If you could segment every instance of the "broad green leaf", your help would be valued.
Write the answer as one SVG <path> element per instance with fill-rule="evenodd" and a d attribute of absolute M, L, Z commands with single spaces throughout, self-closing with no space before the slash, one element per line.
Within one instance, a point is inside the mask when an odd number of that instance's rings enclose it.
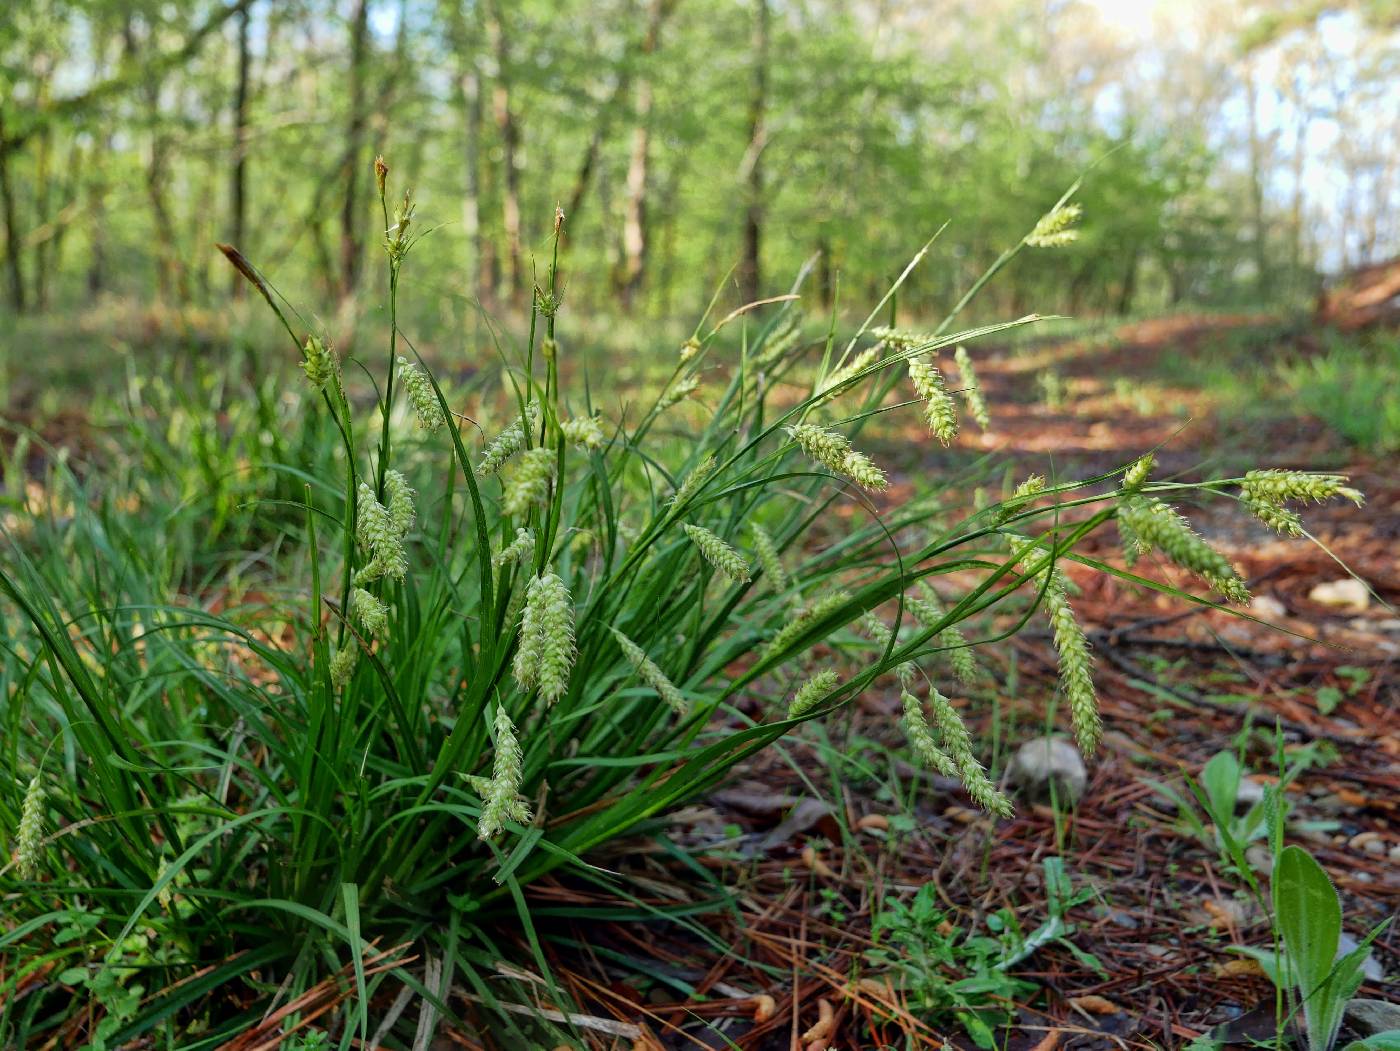
<path fill-rule="evenodd" d="M 1346 1045 L 1343 1051 L 1400 1051 L 1400 1030 L 1388 1030 L 1371 1036 L 1361 1040 L 1354 1041 Z"/>
<path fill-rule="evenodd" d="M 1322 1051 L 1330 1046 L 1326 1025 L 1331 1019 L 1331 985 L 1324 989 L 1336 959 L 1341 930 L 1341 908 L 1336 892 L 1322 868 L 1307 851 L 1291 844 L 1281 852 L 1274 868 L 1273 881 L 1274 906 L 1278 925 L 1283 940 L 1287 970 L 1303 999 L 1310 1045 Z"/>

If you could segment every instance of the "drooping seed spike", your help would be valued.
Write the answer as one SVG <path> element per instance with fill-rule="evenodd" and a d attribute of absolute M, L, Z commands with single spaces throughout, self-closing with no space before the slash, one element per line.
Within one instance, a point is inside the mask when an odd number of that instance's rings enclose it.
<path fill-rule="evenodd" d="M 835 671 L 825 669 L 817 673 L 797 690 L 789 705 L 788 719 L 796 719 L 806 715 L 829 694 L 835 689 L 838 683 L 838 677 Z"/>
<path fill-rule="evenodd" d="M 956 406 L 945 385 L 939 370 L 930 361 L 916 357 L 908 360 L 909 375 L 917 394 L 926 400 L 925 419 L 930 431 L 937 440 L 945 446 L 949 445 L 957 435 L 959 426 Z"/>
<path fill-rule="evenodd" d="M 397 360 L 403 385 L 421 427 L 430 432 L 435 430 L 444 423 L 443 412 L 431 382 L 421 367 L 401 356 Z"/>
<path fill-rule="evenodd" d="M 681 692 L 647 654 L 634 642 L 619 630 L 612 628 L 611 630 L 628 662 L 640 678 L 659 695 L 662 700 L 677 714 L 682 715 L 686 714 L 689 707 Z"/>
<path fill-rule="evenodd" d="M 523 777 L 523 755 L 514 726 L 503 706 L 498 706 L 494 722 L 495 744 L 492 775 L 490 779 L 474 778 L 471 783 L 482 796 L 483 805 L 478 824 L 478 838 L 482 841 L 489 840 L 503 830 L 505 821 L 510 820 L 522 824 L 532 820 L 527 803 L 519 796 Z"/>
<path fill-rule="evenodd" d="M 698 548 L 703 556 L 713 567 L 736 583 L 743 583 L 750 580 L 748 562 L 723 540 L 710 530 L 700 526 L 687 523 L 682 527 Z"/>

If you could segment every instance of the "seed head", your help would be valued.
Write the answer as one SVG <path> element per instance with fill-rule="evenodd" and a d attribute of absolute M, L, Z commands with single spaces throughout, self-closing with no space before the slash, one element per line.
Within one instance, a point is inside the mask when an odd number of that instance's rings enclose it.
<path fill-rule="evenodd" d="M 17 873 L 20 879 L 33 880 L 38 876 L 43 850 L 43 829 L 44 789 L 40 774 L 36 774 L 29 783 L 23 799 L 16 838 L 17 854 Z"/>
<path fill-rule="evenodd" d="M 797 690 L 789 706 L 788 719 L 799 718 L 809 713 L 820 701 L 834 690 L 838 683 L 838 677 L 835 671 L 827 669 L 817 673 Z"/>
<path fill-rule="evenodd" d="M 511 425 L 489 443 L 477 468 L 477 473 L 483 475 L 495 475 L 507 460 L 521 450 L 525 444 L 525 430 L 533 430 L 539 423 L 539 404 L 532 400 L 527 404 L 522 425 L 522 417 L 517 417 Z"/>
<path fill-rule="evenodd" d="M 780 629 L 765 649 L 765 656 L 780 654 L 785 651 L 799 638 L 805 633 L 812 623 L 821 621 L 847 603 L 852 598 L 848 591 L 842 589 L 827 594 L 812 605 L 803 607 L 785 621 Z"/>
<path fill-rule="evenodd" d="M 699 381 L 696 376 L 688 376 L 678 381 L 665 392 L 658 403 L 658 410 L 663 412 L 689 397 L 698 389 Z"/>
<path fill-rule="evenodd" d="M 425 372 L 417 365 L 400 356 L 398 360 L 402 382 L 422 428 L 430 432 L 442 425 L 444 421 L 442 409 L 432 385 Z"/>
<path fill-rule="evenodd" d="M 933 335 L 888 327 L 878 327 L 871 330 L 870 335 L 893 349 L 901 350 L 911 350 L 929 345 L 937 340 Z"/>
<path fill-rule="evenodd" d="M 790 582 L 773 539 L 763 527 L 755 523 L 751 528 L 754 549 L 757 561 L 765 577 L 774 591 L 780 594 L 788 590 Z"/>
<path fill-rule="evenodd" d="M 1255 497 L 1245 496 L 1244 501 L 1246 507 L 1254 517 L 1264 524 L 1282 535 L 1297 537 L 1303 535 L 1302 521 L 1299 514 L 1279 504 Z"/>
<path fill-rule="evenodd" d="M 940 630 L 935 638 L 942 649 L 956 677 L 965 684 L 970 684 L 977 679 L 979 669 L 971 648 L 962 632 L 955 626 L 951 625 Z M 919 585 L 920 597 L 908 597 L 905 602 L 920 625 L 931 629 L 945 618 L 945 611 L 937 594 L 927 582 L 920 580 Z"/>
<path fill-rule="evenodd" d="M 352 643 L 345 646 L 337 651 L 331 659 L 329 668 L 332 685 L 338 689 L 343 689 L 349 684 L 357 664 L 359 653 L 358 648 Z"/>
<path fill-rule="evenodd" d="M 472 778 L 473 785 L 482 796 L 483 805 L 478 824 L 478 838 L 482 841 L 488 840 L 499 833 L 507 820 L 522 824 L 531 820 L 529 807 L 519 794 L 523 776 L 523 756 L 514 727 L 503 706 L 498 706 L 494 722 L 495 732 L 495 746 L 491 779 Z"/>
<path fill-rule="evenodd" d="M 368 591 L 357 587 L 351 591 L 351 610 L 353 615 L 359 622 L 366 632 L 372 636 L 381 636 L 387 630 L 388 607 Z"/>
<path fill-rule="evenodd" d="M 946 387 L 938 370 L 930 361 L 912 357 L 908 362 L 909 375 L 917 394 L 926 400 L 925 419 L 932 434 L 946 447 L 956 436 L 959 427 L 956 406 Z"/>
<path fill-rule="evenodd" d="M 1142 487 L 1147 481 L 1155 465 L 1155 457 L 1151 452 L 1137 459 L 1124 473 L 1122 488 L 1126 491 L 1133 491 Z"/>
<path fill-rule="evenodd" d="M 1072 243 L 1078 239 L 1078 230 L 1072 228 L 1082 215 L 1082 208 L 1077 204 L 1069 204 L 1056 207 L 1040 219 L 1030 234 L 1024 239 L 1026 244 L 1036 247 L 1047 248 L 1061 247 Z"/>
<path fill-rule="evenodd" d="M 969 355 L 964 347 L 958 345 L 954 352 L 954 358 L 958 368 L 963 390 L 963 396 L 969 411 L 980 428 L 985 431 L 990 427 L 990 415 Z"/>
<path fill-rule="evenodd" d="M 338 375 L 338 363 L 333 352 L 322 338 L 316 335 L 310 335 L 305 346 L 305 357 L 301 366 L 308 380 L 315 389 L 325 389 Z"/>
<path fill-rule="evenodd" d="M 1357 490 L 1346 486 L 1347 476 L 1340 475 L 1287 470 L 1255 470 L 1247 473 L 1241 487 L 1246 496 L 1262 501 L 1278 504 L 1289 500 L 1322 502 L 1335 496 L 1342 496 L 1360 506 L 1364 503 L 1364 495 Z"/>
<path fill-rule="evenodd" d="M 396 526 L 403 523 L 406 515 L 409 525 L 413 519 L 411 492 L 399 474 L 396 485 L 402 488 L 398 495 L 399 508 L 397 516 L 378 502 L 371 487 L 363 481 L 358 487 L 357 510 L 357 540 L 362 548 L 371 554 L 371 561 L 357 573 L 355 579 L 362 584 L 385 576 L 402 580 L 407 570 L 407 557 L 403 542 L 403 532 Z"/>
<path fill-rule="evenodd" d="M 517 528 L 515 538 L 512 543 L 491 558 L 493 566 L 497 568 L 513 563 L 527 564 L 533 561 L 535 546 L 534 534 L 530 530 L 523 528 Z"/>
<path fill-rule="evenodd" d="M 1174 563 L 1200 576 L 1214 589 L 1232 602 L 1248 604 L 1249 594 L 1237 572 L 1228 560 L 1191 529 L 1190 524 L 1169 505 L 1155 498 L 1137 496 L 1124 501 L 1119 509 L 1119 519 L 1127 524 L 1135 538 L 1149 550 L 1159 550 Z"/>
<path fill-rule="evenodd" d="M 878 344 L 861 351 L 847 364 L 828 375 L 817 390 L 818 395 L 840 388 L 870 367 L 878 358 L 883 348 Z"/>
<path fill-rule="evenodd" d="M 884 472 L 865 455 L 852 450 L 847 439 L 841 433 L 812 424 L 801 423 L 787 429 L 789 434 L 810 458 L 833 471 L 850 479 L 862 487 L 871 490 L 883 490 L 888 485 Z"/>
<path fill-rule="evenodd" d="M 513 665 L 514 676 L 519 684 L 526 689 L 537 687 L 542 698 L 551 703 L 565 694 L 575 654 L 574 641 L 574 615 L 571 597 L 563 581 L 550 569 L 531 580 L 527 590 L 519 643 Z"/>
<path fill-rule="evenodd" d="M 561 429 L 566 439 L 572 443 L 588 450 L 600 449 L 605 443 L 605 436 L 599 420 L 595 416 L 574 417 L 561 423 Z"/>
<path fill-rule="evenodd" d="M 628 662 L 641 679 L 654 690 L 669 707 L 679 715 L 684 715 L 688 710 L 688 706 L 681 692 L 639 646 L 616 628 L 611 630 Z"/>
<path fill-rule="evenodd" d="M 691 336 L 682 343 L 679 352 L 679 357 L 681 362 L 688 362 L 698 353 L 701 348 L 701 344 L 698 338 Z"/>
<path fill-rule="evenodd" d="M 699 489 L 715 471 L 717 464 L 715 455 L 709 455 L 692 469 L 678 488 L 670 501 L 672 505 L 680 506 L 685 504 Z"/>
<path fill-rule="evenodd" d="M 556 465 L 555 454 L 547 448 L 537 447 L 523 453 L 511 479 L 505 489 L 502 508 L 507 515 L 515 516 L 527 512 L 531 506 L 547 500 Z"/>
<path fill-rule="evenodd" d="M 386 189 L 386 181 L 389 168 L 382 155 L 375 157 L 374 168 L 377 189 L 378 193 L 381 198 L 385 195 Z"/>
<path fill-rule="evenodd" d="M 929 700 L 943 748 L 956 769 L 956 774 L 975 803 L 989 812 L 1002 817 L 1011 817 L 1012 809 L 1009 801 L 987 777 L 985 770 L 973 753 L 970 737 L 961 718 L 946 697 L 931 687 Z"/>
<path fill-rule="evenodd" d="M 705 559 L 716 569 L 736 583 L 743 583 L 749 581 L 749 566 L 745 559 L 717 535 L 704 527 L 687 523 L 682 527 L 696 545 Z"/>
<path fill-rule="evenodd" d="M 906 688 L 900 693 L 904 712 L 902 723 L 905 734 L 917 758 L 944 777 L 958 777 L 958 770 L 949 756 L 938 747 L 935 737 L 929 726 L 922 703 Z"/>
<path fill-rule="evenodd" d="M 385 487 L 388 498 L 388 514 L 390 527 L 400 539 L 404 538 L 416 519 L 414 500 L 415 492 L 408 484 L 403 474 L 395 470 L 388 470 L 385 476 Z"/>

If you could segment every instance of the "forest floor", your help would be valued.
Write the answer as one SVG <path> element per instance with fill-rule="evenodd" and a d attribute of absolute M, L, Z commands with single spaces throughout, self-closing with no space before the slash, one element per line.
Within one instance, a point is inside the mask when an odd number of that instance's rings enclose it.
<path fill-rule="evenodd" d="M 1080 802 L 1019 800 L 1015 818 L 996 822 L 975 811 L 956 785 L 895 761 L 872 773 L 867 744 L 897 744 L 898 693 L 871 691 L 842 724 L 759 756 L 710 797 L 672 817 L 664 837 L 627 841 L 591 861 L 624 874 L 633 899 L 572 881 L 544 882 L 526 893 L 551 934 L 542 951 L 578 1011 L 572 1023 L 599 1047 L 777 1049 L 974 1047 L 946 1001 L 948 982 L 978 965 L 960 932 L 1047 930 L 1047 859 L 1062 858 L 1073 890 L 1052 938 L 1010 967 L 1013 1022 L 996 1033 L 1000 1048 L 1181 1048 L 1207 1032 L 1241 1046 L 1274 1033 L 1274 994 L 1258 966 L 1229 947 L 1268 943 L 1268 923 L 1212 847 L 1191 836 L 1152 781 L 1181 786 L 1222 749 L 1239 752 L 1256 784 L 1276 777 L 1275 725 L 1291 768 L 1289 833 L 1316 855 L 1342 894 L 1347 930 L 1359 939 L 1400 905 L 1400 481 L 1386 457 L 1347 446 L 1324 422 L 1232 396 L 1221 378 L 1249 370 L 1281 340 L 1310 340 L 1259 317 L 1177 316 L 1026 345 L 972 348 L 994 422 L 986 433 L 970 427 L 945 451 L 920 433 L 887 436 L 878 451 L 897 491 L 934 476 L 990 485 L 981 461 L 1008 464 L 1012 485 L 1034 471 L 1053 479 L 1111 472 L 1150 448 L 1157 450 L 1159 478 L 1210 479 L 1264 466 L 1344 471 L 1368 497 L 1363 509 L 1343 502 L 1309 509 L 1305 520 L 1318 541 L 1279 539 L 1228 501 L 1182 510 L 1241 567 L 1256 597 L 1249 620 L 1173 599 L 1078 565 L 1067 568 L 1081 592 L 1074 604 L 1093 641 L 1107 736 Z M 1048 634 L 1033 625 L 1012 644 L 978 651 L 991 672 L 984 687 L 961 699 L 976 740 L 996 742 L 995 769 L 1046 724 L 1058 673 Z M 936 889 L 920 945 L 903 953 L 903 970 L 871 958 L 873 923 L 924 884 Z M 1364 996 L 1400 1001 L 1400 931 L 1394 925 L 1379 936 Z M 46 433 L 71 442 L 88 426 L 79 407 L 42 412 Z M 1083 553 L 1119 564 L 1111 530 Z M 469 1032 L 447 1029 L 440 1047 L 481 1047 Z M 616 922 L 570 919 L 582 907 L 616 909 Z M 34 391 L 12 404 L 21 420 L 39 404 Z M 1172 578 L 1171 568 L 1147 563 L 1144 571 Z M 519 959 L 532 952 L 521 933 Z"/>
<path fill-rule="evenodd" d="M 758 760 L 723 790 L 674 818 L 670 834 L 680 843 L 712 845 L 700 864 L 730 891 L 731 911 L 699 918 L 700 927 L 628 922 L 575 927 L 580 956 L 555 961 L 577 1003 L 590 1006 L 600 1046 L 781 1048 L 974 1047 L 950 1013 L 931 1025 L 899 976 L 868 961 L 872 924 L 893 897 L 933 880 L 939 898 L 921 969 L 966 974 L 976 961 L 936 947 L 939 932 L 985 932 L 1009 908 L 1027 933 L 1047 920 L 1044 859 L 1062 855 L 1080 902 L 1067 912 L 1068 941 L 1051 941 L 1010 970 L 1031 983 L 996 1042 L 1007 1049 L 1183 1047 L 1206 1033 L 1232 1047 L 1274 1035 L 1274 993 L 1259 967 L 1229 947 L 1269 943 L 1267 920 L 1210 846 L 1189 835 L 1151 780 L 1182 787 L 1219 750 L 1236 750 L 1256 784 L 1277 778 L 1275 725 L 1291 770 L 1289 835 L 1316 855 L 1341 892 L 1347 930 L 1358 939 L 1400 907 L 1400 480 L 1385 459 L 1346 447 L 1320 420 L 1237 411 L 1192 380 L 1199 373 L 1228 371 L 1269 350 L 1270 329 L 1255 318 L 1174 318 L 1127 325 L 1094 338 L 979 351 L 978 373 L 995 412 L 990 432 L 966 431 L 952 449 L 931 451 L 926 436 L 910 434 L 896 487 L 918 472 L 953 472 L 988 452 L 1049 477 L 1113 471 L 1142 451 L 1158 449 L 1159 477 L 1220 477 L 1260 465 L 1344 471 L 1368 496 L 1363 509 L 1342 503 L 1310 509 L 1306 522 L 1320 543 L 1278 538 L 1232 505 L 1184 510 L 1242 569 L 1256 597 L 1250 621 L 1179 601 L 1075 565 L 1076 609 L 1092 636 L 1107 735 L 1078 806 L 1021 802 L 1014 820 L 994 822 L 975 811 L 953 785 L 902 767 L 896 776 L 923 781 L 909 797 L 842 779 L 834 767 L 855 743 L 889 737 L 899 712 L 896 694 L 867 696 L 833 743 L 816 740 Z M 1058 673 L 1047 633 L 1031 631 L 1001 650 L 997 693 L 968 708 L 975 732 L 1013 748 L 1043 727 Z M 653 889 L 656 908 L 696 905 L 707 895 L 673 857 L 629 843 L 615 863 Z M 1362 996 L 1400 1001 L 1400 931 L 1393 926 L 1377 939 Z M 599 906 L 607 897 L 561 885 L 534 890 L 540 904 Z M 1371 591 L 1328 599 L 1325 586 L 1352 579 L 1352 571 Z M 1032 379 L 1052 370 L 1060 379 L 1052 399 Z M 1091 555 L 1116 560 L 1111 534 Z"/>

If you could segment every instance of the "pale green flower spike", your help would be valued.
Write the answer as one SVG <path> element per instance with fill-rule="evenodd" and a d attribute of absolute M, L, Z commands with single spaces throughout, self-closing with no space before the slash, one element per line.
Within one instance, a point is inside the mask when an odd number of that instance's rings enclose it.
<path fill-rule="evenodd" d="M 918 358 L 911 358 L 908 363 L 909 376 L 918 395 L 926 400 L 925 419 L 932 434 L 946 447 L 957 435 L 959 425 L 955 403 L 949 393 L 937 368 L 929 361 Z"/>
<path fill-rule="evenodd" d="M 897 350 L 910 350 L 928 345 L 936 340 L 934 335 L 887 327 L 878 327 L 870 330 L 870 335 L 888 346 Z"/>
<path fill-rule="evenodd" d="M 535 542 L 534 534 L 530 530 L 523 528 L 517 528 L 515 538 L 512 543 L 491 558 L 493 567 L 499 568 L 505 565 L 518 563 L 523 565 L 533 561 Z"/>
<path fill-rule="evenodd" d="M 805 715 L 828 694 L 836 688 L 838 681 L 836 672 L 828 669 L 817 673 L 797 690 L 789 706 L 788 719 L 798 718 Z"/>
<path fill-rule="evenodd" d="M 396 470 L 388 470 L 385 476 L 385 487 L 388 498 L 388 513 L 390 526 L 402 541 L 416 520 L 414 501 L 415 492 L 408 484 L 403 474 Z"/>
<path fill-rule="evenodd" d="M 862 372 L 877 360 L 882 348 L 878 345 L 867 348 L 859 353 L 847 364 L 829 374 L 819 387 L 815 394 L 820 395 L 836 389 Z"/>
<path fill-rule="evenodd" d="M 21 880 L 32 880 L 37 877 L 43 848 L 43 818 L 44 790 L 40 774 L 36 774 L 29 783 L 22 804 L 16 838 L 17 856 L 17 874 Z"/>
<path fill-rule="evenodd" d="M 713 473 L 717 465 L 715 456 L 711 454 L 698 464 L 686 477 L 676 491 L 670 502 L 674 505 L 682 505 L 690 499 Z"/>
<path fill-rule="evenodd" d="M 380 636 L 387 629 L 388 607 L 368 591 L 357 587 L 351 591 L 351 610 L 353 615 L 371 636 Z"/>
<path fill-rule="evenodd" d="M 1291 500 L 1322 502 L 1335 496 L 1341 496 L 1360 506 L 1364 503 L 1364 495 L 1359 491 L 1346 485 L 1347 477 L 1343 475 L 1272 469 L 1249 471 L 1240 486 L 1245 495 L 1255 500 L 1278 504 Z"/>
<path fill-rule="evenodd" d="M 515 516 L 527 512 L 531 506 L 547 500 L 555 468 L 555 454 L 547 448 L 537 447 L 523 453 L 505 490 L 502 505 L 505 514 Z"/>
<path fill-rule="evenodd" d="M 963 346 L 957 346 L 954 352 L 954 358 L 958 368 L 963 389 L 962 393 L 971 415 L 980 428 L 985 431 L 990 427 L 990 414 L 969 354 Z"/>
<path fill-rule="evenodd" d="M 1032 231 L 1024 240 L 1026 244 L 1034 247 L 1049 248 L 1062 247 L 1077 241 L 1079 230 L 1071 228 L 1082 216 L 1082 208 L 1077 204 L 1069 204 L 1056 207 L 1040 219 Z"/>
<path fill-rule="evenodd" d="M 566 693 L 569 675 L 575 655 L 572 600 L 565 584 L 552 570 L 547 570 L 530 581 L 527 591 L 518 647 L 513 664 L 513 672 L 518 683 L 525 688 L 537 687 L 546 702 L 553 702 Z"/>
<path fill-rule="evenodd" d="M 302 367 L 308 381 L 317 389 L 325 389 L 337 375 L 337 364 L 335 356 L 323 339 L 315 335 L 310 335 L 305 346 L 305 356 Z"/>
<path fill-rule="evenodd" d="M 399 493 L 397 516 L 378 502 L 371 487 L 363 482 L 359 485 L 357 503 L 357 540 L 361 547 L 371 553 L 372 560 L 355 575 L 355 582 L 362 584 L 385 576 L 401 580 L 407 572 L 407 556 L 403 544 L 403 532 L 396 527 L 406 519 L 410 525 L 413 519 L 411 494 L 400 474 L 396 483 L 403 491 Z"/>
<path fill-rule="evenodd" d="M 902 723 L 907 738 L 917 758 L 944 777 L 958 777 L 958 770 L 949 756 L 939 748 L 927 721 L 923 706 L 917 697 L 906 688 L 900 693 L 904 712 Z"/>
<path fill-rule="evenodd" d="M 865 455 L 852 450 L 847 439 L 839 432 L 808 423 L 801 423 L 787 429 L 789 434 L 811 459 L 837 473 L 849 478 L 865 489 L 881 490 L 887 487 L 887 481 L 882 471 Z"/>
<path fill-rule="evenodd" d="M 641 679 L 656 692 L 665 703 L 675 712 L 680 715 L 686 714 L 688 706 L 681 692 L 636 643 L 615 628 L 610 628 L 626 658 Z"/>
<path fill-rule="evenodd" d="M 1147 481 L 1155 465 L 1155 457 L 1151 452 L 1137 459 L 1124 473 L 1122 488 L 1126 491 L 1132 491 L 1141 488 Z"/>
<path fill-rule="evenodd" d="M 1080 750 L 1087 758 L 1095 752 L 1102 735 L 1102 726 L 1092 674 L 1088 641 L 1072 610 L 1063 586 L 1053 582 L 1046 592 L 1046 604 L 1055 646 L 1059 654 L 1061 685 L 1069 705 L 1072 724 Z"/>
<path fill-rule="evenodd" d="M 1095 687 L 1092 676 L 1092 664 L 1087 637 L 1076 620 L 1068 598 L 1069 581 L 1058 567 L 1052 564 L 1044 567 L 1033 578 L 1036 586 L 1043 589 L 1047 616 L 1051 624 L 1054 644 L 1059 657 L 1061 687 L 1069 706 L 1072 724 L 1080 750 L 1087 757 L 1094 753 L 1101 737 L 1102 727 Z M 1042 551 L 1023 538 L 1012 538 L 1012 546 L 1018 558 L 1025 557 L 1027 562 L 1040 559 Z M 1025 571 L 1027 567 L 1024 562 L 1020 568 Z"/>
<path fill-rule="evenodd" d="M 331 681 L 334 687 L 338 689 L 344 689 L 350 681 L 357 664 L 359 653 L 358 648 L 352 644 L 348 644 L 337 651 L 331 659 L 329 669 Z"/>
<path fill-rule="evenodd" d="M 574 417 L 561 423 L 561 429 L 567 441 L 587 450 L 601 449 L 605 442 L 605 436 L 599 420 L 594 416 Z"/>
<path fill-rule="evenodd" d="M 861 618 L 862 627 L 875 643 L 882 648 L 887 647 L 893 637 L 893 631 L 872 611 L 867 611 Z M 905 661 L 896 666 L 894 673 L 903 688 L 908 690 L 916 678 L 917 669 L 913 661 Z M 842 592 L 843 597 L 848 597 L 847 593 Z"/>
<path fill-rule="evenodd" d="M 539 423 L 539 408 L 537 402 L 532 400 L 527 404 L 524 417 L 526 427 L 522 428 L 521 417 L 517 416 L 510 426 L 489 443 L 484 451 L 482 460 L 477 467 L 477 473 L 483 475 L 492 475 L 497 474 L 506 461 L 525 446 L 525 428 L 533 430 Z"/>
<path fill-rule="evenodd" d="M 691 395 L 698 389 L 699 381 L 696 376 L 689 376 L 679 381 L 666 392 L 660 400 L 658 406 L 658 411 L 665 411 Z"/>
<path fill-rule="evenodd" d="M 758 351 L 753 363 L 756 368 L 767 369 L 777 365 L 801 340 L 802 334 L 801 330 L 802 316 L 796 311 L 792 311 L 784 316 L 776 329 L 769 334 Z"/>
<path fill-rule="evenodd" d="M 765 649 L 765 655 L 775 654 L 784 651 L 807 630 L 811 623 L 822 619 L 849 601 L 851 597 L 849 592 L 841 589 L 824 596 L 811 606 L 803 607 L 787 620 Z"/>
<path fill-rule="evenodd" d="M 470 779 L 470 783 L 482 795 L 483 805 L 478 824 L 478 839 L 484 842 L 501 832 L 507 820 L 522 824 L 531 820 L 530 808 L 520 794 L 522 779 L 523 755 L 512 723 L 503 706 L 498 706 L 495 721 L 495 746 L 492 777 L 488 780 L 476 777 Z"/>
<path fill-rule="evenodd" d="M 716 569 L 736 583 L 743 583 L 749 581 L 749 565 L 736 551 L 710 530 L 700 526 L 683 523 L 683 529 L 699 549 L 704 558 Z"/>
<path fill-rule="evenodd" d="M 1021 511 L 1044 491 L 1046 484 L 1044 477 L 1038 474 L 1031 474 L 1013 490 L 1012 494 L 1003 501 L 996 514 L 998 521 L 1004 522 Z"/>
<path fill-rule="evenodd" d="M 698 353 L 701 348 L 701 344 L 698 338 L 692 335 L 683 342 L 679 351 L 679 357 L 681 362 L 688 362 Z"/>
<path fill-rule="evenodd" d="M 754 549 L 757 561 L 765 577 L 775 592 L 781 594 L 788 590 L 790 581 L 774 542 L 769 533 L 755 522 L 751 528 Z"/>
<path fill-rule="evenodd" d="M 1203 578 L 1212 588 L 1232 602 L 1248 605 L 1250 596 L 1238 574 L 1228 560 L 1191 529 L 1190 524 L 1170 506 L 1154 497 L 1132 497 L 1119 507 L 1119 521 L 1126 522 L 1133 536 L 1146 548 L 1159 550 L 1173 562 Z"/>
<path fill-rule="evenodd" d="M 938 690 L 930 688 L 929 700 L 943 748 L 955 767 L 957 776 L 975 803 L 989 812 L 1002 817 L 1010 817 L 1013 812 L 1010 802 L 987 777 L 985 770 L 973 754 L 970 736 L 961 718 L 948 700 Z"/>
<path fill-rule="evenodd" d="M 1281 534 L 1295 537 L 1302 536 L 1304 532 L 1300 515 L 1284 506 L 1266 501 L 1245 496 L 1244 503 L 1251 514 L 1268 527 Z"/>
<path fill-rule="evenodd" d="M 972 651 L 960 629 L 955 626 L 949 626 L 939 631 L 934 639 L 942 649 L 956 677 L 964 684 L 970 684 L 977 679 L 979 669 Z M 906 603 L 917 621 L 925 628 L 931 628 L 942 620 L 945 615 L 945 610 L 937 594 L 926 581 L 921 580 L 919 584 L 920 598 L 907 598 Z"/>
<path fill-rule="evenodd" d="M 402 382 L 422 428 L 430 432 L 442 425 L 444 421 L 441 405 L 428 377 L 416 363 L 412 363 L 402 356 L 397 358 Z"/>

